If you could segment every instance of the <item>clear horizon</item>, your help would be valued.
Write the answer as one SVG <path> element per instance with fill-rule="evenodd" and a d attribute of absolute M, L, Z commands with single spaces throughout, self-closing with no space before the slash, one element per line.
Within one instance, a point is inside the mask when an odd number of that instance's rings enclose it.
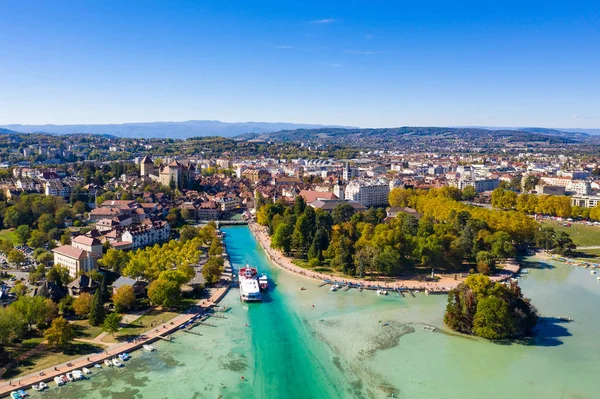
<path fill-rule="evenodd" d="M 566 4 L 559 2 L 503 2 L 499 4 L 430 1 L 426 3 L 384 2 L 374 5 L 358 1 L 305 2 L 298 4 L 273 1 L 247 2 L 238 1 L 201 3 L 186 0 L 172 3 L 131 1 L 46 2 L 38 1 L 4 1 L 0 6 L 0 23 L 7 28 L 0 38 L 0 52 L 5 56 L 0 68 L 0 124 L 115 124 L 154 121 L 218 120 L 226 122 L 259 121 L 368 127 L 437 126 L 537 127 L 572 129 L 600 129 L 600 100 L 597 94 L 600 83 L 600 54 L 592 49 L 600 40 L 600 3 L 588 1 Z"/>

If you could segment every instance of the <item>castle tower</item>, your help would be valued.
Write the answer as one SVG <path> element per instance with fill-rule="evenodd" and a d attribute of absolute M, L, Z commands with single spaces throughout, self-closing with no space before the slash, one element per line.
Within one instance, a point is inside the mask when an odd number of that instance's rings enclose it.
<path fill-rule="evenodd" d="M 141 160 L 140 165 L 140 174 L 142 177 L 145 176 L 153 175 L 155 174 L 154 169 L 154 163 L 152 159 L 147 155 Z"/>

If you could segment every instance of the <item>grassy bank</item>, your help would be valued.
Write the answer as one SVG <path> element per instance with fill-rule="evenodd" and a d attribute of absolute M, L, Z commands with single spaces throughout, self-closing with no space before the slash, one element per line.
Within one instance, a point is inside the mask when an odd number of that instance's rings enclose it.
<path fill-rule="evenodd" d="M 545 220 L 541 222 L 543 225 L 553 227 L 558 232 L 562 231 L 568 233 L 573 241 L 576 245 L 585 247 L 590 246 L 600 246 L 600 226 L 589 226 L 584 224 L 578 223 L 571 224 L 571 227 L 563 226 L 563 222 L 559 222 L 551 220 Z"/>

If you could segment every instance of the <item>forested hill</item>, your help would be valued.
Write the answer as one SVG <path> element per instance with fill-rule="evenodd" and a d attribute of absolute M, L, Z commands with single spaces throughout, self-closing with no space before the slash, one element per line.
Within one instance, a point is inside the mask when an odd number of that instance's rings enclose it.
<path fill-rule="evenodd" d="M 501 140 L 505 142 L 545 142 L 550 144 L 565 143 L 574 143 L 586 139 L 584 135 L 574 137 L 568 133 L 560 135 L 554 131 L 550 134 L 534 131 L 508 130 L 489 130 L 478 128 L 415 127 L 399 127 L 394 128 L 345 129 L 331 128 L 284 130 L 267 134 L 245 134 L 237 137 L 240 139 L 259 139 L 279 141 L 322 141 L 352 144 L 397 143 L 409 141 L 419 141 L 419 139 L 456 140 L 475 142 L 496 141 Z"/>

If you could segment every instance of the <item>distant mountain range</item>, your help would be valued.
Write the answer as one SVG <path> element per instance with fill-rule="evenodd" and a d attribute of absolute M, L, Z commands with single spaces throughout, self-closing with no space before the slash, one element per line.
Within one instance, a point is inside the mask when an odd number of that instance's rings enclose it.
<path fill-rule="evenodd" d="M 231 137 L 247 133 L 269 133 L 283 130 L 327 128 L 347 128 L 343 126 L 338 126 L 269 122 L 247 122 L 231 123 L 208 120 L 193 120 L 181 122 L 151 122 L 116 124 L 63 125 L 22 125 L 18 124 L 6 125 L 0 125 L 0 129 L 7 129 L 14 132 L 27 133 L 72 134 L 84 133 L 114 136 L 128 138 L 164 138 L 183 139 L 200 136 L 216 136 Z M 0 133 L 10 133 L 1 131 Z"/>
<path fill-rule="evenodd" d="M 244 140 L 304 141 L 318 141 L 351 144 L 397 144 L 401 141 L 412 141 L 424 139 L 446 140 L 451 139 L 462 139 L 467 141 L 476 140 L 488 140 L 491 144 L 500 140 L 508 142 L 520 141 L 525 142 L 574 143 L 589 140 L 592 136 L 584 133 L 564 132 L 558 130 L 538 128 L 512 129 L 501 129 L 470 127 L 413 127 L 407 126 L 394 128 L 343 128 L 298 129 L 275 132 L 265 134 L 257 133 L 248 133 L 239 136 L 235 139 Z"/>
<path fill-rule="evenodd" d="M 302 124 L 279 122 L 246 122 L 232 123 L 209 120 L 192 120 L 180 122 L 151 122 L 116 124 L 38 125 L 24 125 L 18 124 L 0 125 L 0 134 L 13 133 L 82 134 L 82 133 L 130 138 L 162 138 L 185 139 L 190 137 L 207 136 L 238 137 L 246 138 L 259 137 L 263 139 L 270 137 L 276 137 L 288 139 L 310 139 L 313 135 L 326 134 L 338 136 L 355 134 L 360 131 L 360 136 L 376 134 L 380 132 L 415 135 L 448 133 L 450 131 L 457 133 L 466 132 L 470 133 L 495 131 L 512 132 L 525 132 L 584 141 L 588 135 L 600 135 L 600 129 L 554 129 L 530 127 L 521 128 L 507 127 L 466 126 L 460 127 L 409 127 L 362 129 L 356 127 L 332 125 Z"/>

